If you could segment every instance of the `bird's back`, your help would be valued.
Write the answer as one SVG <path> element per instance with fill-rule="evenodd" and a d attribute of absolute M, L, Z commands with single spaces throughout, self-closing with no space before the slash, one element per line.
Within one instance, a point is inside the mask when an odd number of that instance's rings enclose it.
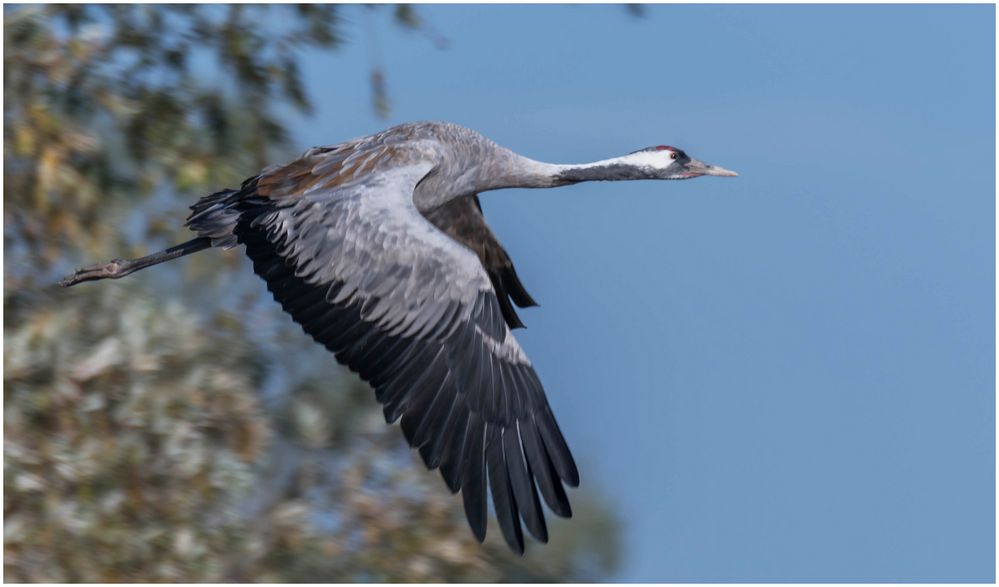
<path fill-rule="evenodd" d="M 186 225 L 200 236 L 212 238 L 213 246 L 228 248 L 236 244 L 233 235 L 238 215 L 235 211 L 237 202 L 251 202 L 264 199 L 279 206 L 284 200 L 306 196 L 322 191 L 335 198 L 337 190 L 361 181 L 375 181 L 388 170 L 422 161 L 432 162 L 436 169 L 434 177 L 425 190 L 416 190 L 413 201 L 419 210 L 430 210 L 458 196 L 473 194 L 460 185 L 461 181 L 474 181 L 474 173 L 467 172 L 468 161 L 476 161 L 480 167 L 488 162 L 488 153 L 497 148 L 495 144 L 473 130 L 447 122 L 412 122 L 398 125 L 374 134 L 352 139 L 333 145 L 313 147 L 291 162 L 266 168 L 260 174 L 245 180 L 239 190 L 225 190 L 206 196 L 193 205 Z"/>

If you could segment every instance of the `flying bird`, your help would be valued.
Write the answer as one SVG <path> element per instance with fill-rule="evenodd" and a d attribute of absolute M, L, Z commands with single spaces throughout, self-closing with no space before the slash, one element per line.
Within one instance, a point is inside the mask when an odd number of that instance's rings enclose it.
<path fill-rule="evenodd" d="M 255 270 L 290 317 L 372 387 L 389 424 L 401 419 L 402 433 L 430 470 L 438 469 L 451 493 L 461 492 L 466 515 L 474 536 L 481 542 L 486 535 L 487 493 L 491 493 L 495 515 L 506 542 L 518 554 L 524 551 L 522 524 L 540 542 L 549 540 L 541 500 L 559 517 L 572 517 L 565 487 L 579 485 L 578 469 L 549 405 L 534 367 L 512 334 L 523 325 L 515 309 L 537 305 L 520 280 L 510 258 L 484 220 L 478 194 L 504 188 L 549 188 L 591 181 L 688 179 L 703 176 L 736 176 L 734 172 L 693 159 L 679 148 L 662 145 L 587 164 L 548 164 L 520 156 L 472 130 L 451 123 L 421 122 L 396 126 L 379 133 L 330 146 L 314 147 L 289 164 L 269 167 L 240 186 L 205 196 L 193 205 L 186 224 L 198 237 L 141 259 L 114 261 L 78 270 L 60 283 L 66 287 L 85 281 L 122 277 L 138 270 L 205 249 L 244 246 Z"/>

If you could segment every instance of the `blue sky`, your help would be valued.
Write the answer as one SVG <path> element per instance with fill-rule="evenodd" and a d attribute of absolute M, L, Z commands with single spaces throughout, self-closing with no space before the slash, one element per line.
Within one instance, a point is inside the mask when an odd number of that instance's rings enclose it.
<path fill-rule="evenodd" d="M 335 57 L 310 55 L 303 73 L 318 110 L 292 128 L 299 145 L 329 144 L 407 120 L 438 119 L 462 123 L 527 156 L 555 162 L 593 161 L 664 142 L 742 174 L 736 179 L 588 184 L 555 190 L 492 192 L 483 199 L 486 214 L 541 308 L 521 312 L 529 328 L 518 335 L 534 361 L 587 483 L 611 497 L 624 525 L 625 556 L 619 581 L 993 581 L 994 573 L 995 30 L 994 6 L 714 6 L 650 6 L 644 19 L 630 18 L 620 6 L 423 6 L 418 10 L 451 44 L 441 51 L 423 36 L 394 31 L 385 18 L 352 11 L 356 35 L 374 26 L 395 107 L 389 122 L 372 116 L 366 70 L 373 54 L 367 41 L 353 43 Z"/>

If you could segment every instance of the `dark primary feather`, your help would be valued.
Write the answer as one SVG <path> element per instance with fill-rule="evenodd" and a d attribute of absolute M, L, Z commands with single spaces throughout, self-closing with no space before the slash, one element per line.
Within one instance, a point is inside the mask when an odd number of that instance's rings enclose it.
<path fill-rule="evenodd" d="M 575 486 L 579 481 L 573 459 L 555 421 L 535 371 L 510 334 L 509 327 L 519 325 L 509 300 L 520 306 L 534 304 L 514 273 L 509 257 L 486 226 L 474 195 L 429 216 L 430 224 L 406 200 L 395 203 L 409 210 L 390 214 L 376 198 L 397 184 L 366 183 L 365 177 L 339 177 L 336 173 L 377 168 L 379 159 L 405 156 L 381 144 L 311 151 L 303 159 L 245 182 L 241 190 L 216 193 L 195 205 L 188 226 L 228 247 L 238 239 L 276 300 L 306 332 L 372 385 L 389 423 L 400 419 L 404 436 L 430 469 L 439 468 L 449 490 L 461 493 L 472 533 L 481 541 L 486 533 L 487 493 L 491 495 L 500 530 L 513 551 L 524 551 L 521 521 L 536 539 L 547 542 L 547 529 L 538 493 L 557 516 L 572 515 L 563 485 Z"/>

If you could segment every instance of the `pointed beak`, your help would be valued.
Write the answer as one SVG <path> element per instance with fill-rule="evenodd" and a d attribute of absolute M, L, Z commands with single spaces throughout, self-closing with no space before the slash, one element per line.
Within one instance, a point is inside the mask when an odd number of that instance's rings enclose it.
<path fill-rule="evenodd" d="M 725 177 L 734 177 L 738 176 L 738 173 L 716 166 L 707 164 L 698 160 L 693 159 L 685 165 L 687 171 L 699 175 L 707 175 Z"/>

